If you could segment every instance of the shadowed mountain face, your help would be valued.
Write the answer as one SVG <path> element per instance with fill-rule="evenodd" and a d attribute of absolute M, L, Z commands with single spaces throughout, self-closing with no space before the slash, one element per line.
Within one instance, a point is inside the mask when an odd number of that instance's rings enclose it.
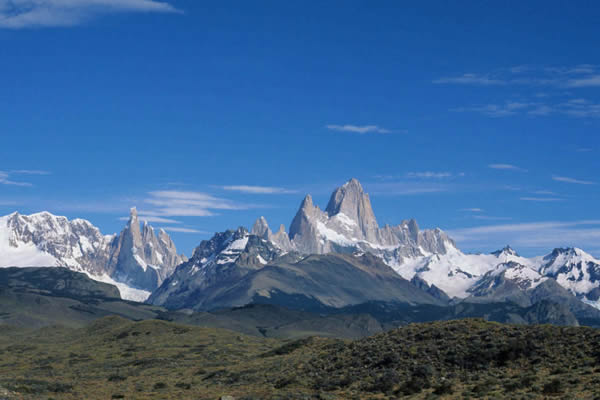
<path fill-rule="evenodd" d="M 90 279 L 86 274 L 73 272 L 65 268 L 0 268 L 0 288 L 10 288 L 16 291 L 42 294 L 72 298 L 109 298 L 120 299 L 119 292 L 115 286 Z"/>
<path fill-rule="evenodd" d="M 149 299 L 150 303 L 164 306 L 171 309 L 190 308 L 198 310 L 240 306 L 254 302 L 279 304 L 300 309 L 310 309 L 320 305 L 324 307 L 340 307 L 372 300 L 404 302 L 411 304 L 427 303 L 439 304 L 443 302 L 400 277 L 378 258 L 369 254 L 357 255 L 346 255 L 338 254 L 302 256 L 296 254 L 284 253 L 265 240 L 240 229 L 235 232 L 230 231 L 202 244 L 188 262 L 181 265 Z M 210 255 L 216 250 L 217 257 Z"/>
<path fill-rule="evenodd" d="M 548 300 L 540 300 L 525 308 L 511 302 L 479 303 L 462 302 L 454 305 L 444 305 L 429 303 L 414 304 L 397 302 L 373 301 L 341 307 L 327 306 L 317 300 L 301 295 L 292 295 L 277 291 L 271 293 L 270 297 L 256 297 L 254 301 L 272 304 L 251 304 L 243 307 L 215 309 L 209 312 L 186 310 L 170 311 L 162 307 L 120 300 L 116 287 L 89 279 L 86 275 L 61 268 L 8 268 L 0 270 L 0 331 L 5 331 L 11 327 L 36 328 L 53 325 L 60 325 L 68 327 L 82 327 L 97 319 L 110 315 L 115 315 L 132 320 L 157 319 L 198 326 L 227 329 L 255 336 L 278 338 L 300 338 L 310 336 L 349 338 L 364 337 L 411 323 L 477 317 L 493 321 L 517 324 L 548 324 L 576 326 L 580 323 L 593 326 L 600 326 L 600 318 L 593 314 L 584 312 L 586 305 L 579 302 L 581 308 L 571 312 L 568 306 Z M 403 293 L 412 298 L 419 296 L 424 300 L 429 300 L 420 293 L 414 293 L 415 287 L 403 287 Z"/>

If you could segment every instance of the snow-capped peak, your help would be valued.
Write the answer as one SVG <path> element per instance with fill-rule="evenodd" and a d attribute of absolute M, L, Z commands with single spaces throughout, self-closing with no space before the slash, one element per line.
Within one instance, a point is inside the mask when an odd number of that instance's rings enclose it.
<path fill-rule="evenodd" d="M 82 219 L 71 220 L 63 216 L 56 216 L 46 211 L 24 216 L 16 212 L 0 218 L 0 267 L 60 266 L 88 274 L 93 279 L 105 281 L 109 278 L 120 284 L 119 288 L 124 297 L 133 292 L 137 300 L 141 291 L 125 290 L 126 286 L 147 291 L 152 289 L 181 261 L 170 239 L 161 245 L 155 243 L 153 231 L 147 226 L 144 238 L 132 240 L 127 244 L 122 242 L 123 235 L 104 235 L 89 221 Z M 130 253 L 141 273 L 158 275 L 152 285 L 152 280 L 141 277 L 135 272 L 124 267 L 124 253 Z M 133 209 L 130 219 L 124 231 L 139 231 L 139 225 L 135 224 L 137 212 Z"/>
<path fill-rule="evenodd" d="M 491 253 L 492 254 L 500 258 L 502 256 L 510 256 L 519 257 L 519 254 L 508 245 L 502 249 Z"/>

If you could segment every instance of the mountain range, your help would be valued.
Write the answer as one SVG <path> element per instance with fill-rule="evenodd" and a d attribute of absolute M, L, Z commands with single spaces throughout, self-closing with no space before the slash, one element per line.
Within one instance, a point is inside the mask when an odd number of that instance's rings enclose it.
<path fill-rule="evenodd" d="M 167 233 L 163 229 L 156 233 L 152 227 L 144 222 L 141 227 L 137 214 L 137 210 L 133 207 L 126 225 L 119 235 L 104 235 L 88 221 L 80 219 L 71 220 L 45 212 L 29 215 L 22 215 L 16 212 L 0 218 L 0 267 L 11 267 L 58 266 L 85 273 L 92 279 L 117 285 L 123 299 L 144 301 L 180 263 L 186 260 L 185 256 L 177 254 L 176 247 Z"/>
<path fill-rule="evenodd" d="M 541 302 L 560 304 L 581 321 L 600 318 L 600 261 L 578 248 L 555 249 L 545 256 L 525 258 L 509 247 L 487 254 L 466 254 L 459 250 L 455 242 L 441 229 L 421 230 L 415 220 L 405 220 L 396 226 L 378 225 L 369 197 L 356 179 L 352 179 L 333 192 L 324 211 L 315 205 L 310 194 L 303 199 L 288 232 L 283 225 L 274 234 L 265 218 L 259 217 L 250 231 L 243 227 L 215 234 L 211 239 L 202 241 L 189 259 L 177 254 L 176 247 L 163 229 L 157 233 L 146 223 L 140 226 L 136 210 L 132 209 L 129 221 L 120 234 L 106 236 L 90 223 L 79 219 L 71 221 L 45 213 L 26 216 L 16 213 L 0 218 L 0 266 L 61 266 L 86 273 L 90 278 L 117 285 L 123 298 L 141 300 L 170 309 L 188 309 L 202 311 L 260 303 L 267 303 L 308 311 L 339 309 L 375 302 L 423 307 L 454 307 L 458 304 L 509 303 L 524 307 L 534 307 Z"/>

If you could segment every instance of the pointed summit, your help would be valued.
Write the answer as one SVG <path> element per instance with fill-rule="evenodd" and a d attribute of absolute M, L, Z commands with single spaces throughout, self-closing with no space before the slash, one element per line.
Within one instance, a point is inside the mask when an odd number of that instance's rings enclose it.
<path fill-rule="evenodd" d="M 263 239 L 268 239 L 271 235 L 272 233 L 270 229 L 266 219 L 262 216 L 257 219 L 252 228 L 251 233 L 252 234 L 257 236 Z"/>
<path fill-rule="evenodd" d="M 300 210 L 301 209 L 311 208 L 314 207 L 312 197 L 310 194 L 307 194 L 303 200 L 300 206 Z"/>
<path fill-rule="evenodd" d="M 374 215 L 368 194 L 365 193 L 360 183 L 357 179 L 353 178 L 345 184 L 334 191 L 326 209 L 327 214 L 331 217 L 341 214 L 343 214 L 358 225 L 363 236 L 367 240 L 372 241 L 376 241 L 376 232 L 378 228 L 378 224 Z"/>

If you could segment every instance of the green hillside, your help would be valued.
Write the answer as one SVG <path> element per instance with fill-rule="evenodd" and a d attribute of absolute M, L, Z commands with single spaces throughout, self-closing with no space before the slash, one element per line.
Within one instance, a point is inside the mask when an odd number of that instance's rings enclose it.
<path fill-rule="evenodd" d="M 254 337 L 219 329 L 195 327 L 154 320 L 134 322 L 117 317 L 105 317 L 84 328 L 49 327 L 27 333 L 17 328 L 2 330 L 0 341 L 0 397 L 10 399 L 183 399 L 217 399 L 227 394 L 237 399 L 369 399 L 402 398 L 428 399 L 503 398 L 527 399 L 540 398 L 594 398 L 600 395 L 600 348 L 600 332 L 592 328 L 506 325 L 475 320 L 468 320 L 415 324 L 356 341 L 316 338 L 287 341 Z"/>

